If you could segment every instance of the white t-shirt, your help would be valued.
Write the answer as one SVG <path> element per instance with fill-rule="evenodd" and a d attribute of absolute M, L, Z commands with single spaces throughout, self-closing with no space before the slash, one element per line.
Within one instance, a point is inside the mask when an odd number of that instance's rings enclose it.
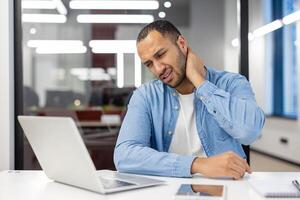
<path fill-rule="evenodd" d="M 174 153 L 182 155 L 191 155 L 203 157 L 206 157 L 205 153 L 202 146 L 197 130 L 196 125 L 196 120 L 194 106 L 194 93 L 183 95 L 178 93 L 179 97 L 180 106 L 180 110 L 176 126 L 169 149 L 169 153 Z"/>

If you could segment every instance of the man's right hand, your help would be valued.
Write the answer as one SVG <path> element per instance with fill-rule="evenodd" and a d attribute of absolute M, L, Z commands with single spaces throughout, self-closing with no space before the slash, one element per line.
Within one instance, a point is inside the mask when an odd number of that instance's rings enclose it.
<path fill-rule="evenodd" d="M 194 160 L 192 164 L 191 171 L 192 174 L 196 173 L 200 173 L 206 176 L 214 178 L 219 177 L 231 177 L 237 180 L 243 177 L 245 173 L 246 172 L 251 173 L 252 171 L 246 160 L 242 158 L 233 152 L 229 151 L 231 152 L 225 152 L 225 153 L 210 157 L 207 158 L 203 158 L 199 157 Z"/>

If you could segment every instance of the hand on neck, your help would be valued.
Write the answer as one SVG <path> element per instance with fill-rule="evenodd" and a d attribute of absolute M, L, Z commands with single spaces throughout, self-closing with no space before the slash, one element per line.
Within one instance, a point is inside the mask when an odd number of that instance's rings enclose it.
<path fill-rule="evenodd" d="M 180 85 L 175 88 L 177 92 L 179 92 L 181 94 L 189 94 L 193 92 L 195 87 L 191 81 L 186 77 L 182 82 Z M 207 70 L 205 66 L 203 67 L 202 76 L 206 78 L 207 72 Z"/>
<path fill-rule="evenodd" d="M 189 80 L 190 79 L 185 78 L 180 85 L 175 88 L 177 92 L 179 92 L 181 94 L 188 94 L 192 93 L 195 87 L 194 86 Z"/>

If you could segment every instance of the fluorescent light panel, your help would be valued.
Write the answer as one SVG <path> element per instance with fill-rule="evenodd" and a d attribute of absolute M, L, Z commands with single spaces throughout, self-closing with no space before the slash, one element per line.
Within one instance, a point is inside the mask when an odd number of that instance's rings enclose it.
<path fill-rule="evenodd" d="M 71 1 L 69 5 L 71 9 L 88 9 L 107 10 L 155 10 L 159 8 L 159 2 L 157 1 L 114 1 L 108 0 L 88 1 L 81 1 L 77 0 L 75 1 Z"/>
<path fill-rule="evenodd" d="M 36 53 L 39 54 L 81 54 L 86 53 L 87 49 L 85 46 L 76 46 L 78 47 L 72 46 L 69 47 L 65 46 L 56 46 L 58 47 L 53 46 L 49 46 L 47 47 L 40 47 L 36 48 Z"/>
<path fill-rule="evenodd" d="M 102 68 L 72 68 L 70 71 L 72 75 L 79 76 L 83 76 L 91 74 L 97 75 L 105 73 L 105 70 Z"/>
<path fill-rule="evenodd" d="M 56 9 L 56 5 L 54 1 L 32 1 L 34 0 L 24 1 L 24 0 L 20 3 L 22 4 L 22 9 Z"/>
<path fill-rule="evenodd" d="M 256 37 L 259 37 L 271 32 L 278 29 L 282 27 L 283 25 L 281 21 L 282 20 L 276 20 L 259 28 L 253 31 L 253 35 Z"/>
<path fill-rule="evenodd" d="M 140 15 L 114 14 L 83 14 L 77 16 L 77 21 L 80 23 L 150 23 L 154 21 L 154 19 L 153 15 Z"/>
<path fill-rule="evenodd" d="M 98 80 L 111 80 L 111 76 L 107 73 L 104 72 L 106 71 L 102 68 L 74 68 L 70 70 L 71 74 L 78 77 L 78 79 L 85 81 L 89 80 L 93 81 Z"/>
<path fill-rule="evenodd" d="M 66 15 L 67 14 L 67 10 L 62 1 L 60 0 L 54 0 L 52 1 L 56 4 L 56 8 L 59 13 L 63 15 Z"/>
<path fill-rule="evenodd" d="M 278 29 L 282 27 L 283 25 L 281 21 L 282 20 L 276 20 L 272 22 L 257 29 L 253 31 L 253 35 L 250 31 L 248 34 L 248 40 L 251 41 L 255 38 L 253 37 L 259 37 L 271 32 Z M 236 38 L 231 41 L 232 46 L 236 47 L 239 46 L 239 42 L 238 38 Z"/>
<path fill-rule="evenodd" d="M 116 68 L 114 67 L 109 67 L 111 68 L 107 68 L 107 73 L 112 76 L 116 76 L 117 72 Z"/>
<path fill-rule="evenodd" d="M 95 53 L 135 53 L 136 51 L 136 40 L 92 40 L 89 42 L 89 46 L 92 47 L 92 52 Z"/>
<path fill-rule="evenodd" d="M 79 79 L 83 81 L 88 81 L 86 80 L 92 81 L 96 81 L 107 80 L 111 80 L 111 79 L 110 75 L 109 75 L 105 73 L 99 75 L 95 74 L 97 75 L 92 74 L 88 75 L 82 75 L 78 76 Z"/>
<path fill-rule="evenodd" d="M 33 48 L 40 47 L 57 46 L 83 46 L 83 42 L 80 40 L 30 40 L 27 42 L 27 46 Z"/>
<path fill-rule="evenodd" d="M 292 23 L 300 19 L 300 11 L 297 11 L 293 13 L 284 17 L 282 20 L 283 23 L 287 25 L 288 24 Z"/>
<path fill-rule="evenodd" d="M 22 14 L 22 22 L 29 23 L 64 23 L 68 20 L 67 19 L 65 15 L 55 14 Z"/>

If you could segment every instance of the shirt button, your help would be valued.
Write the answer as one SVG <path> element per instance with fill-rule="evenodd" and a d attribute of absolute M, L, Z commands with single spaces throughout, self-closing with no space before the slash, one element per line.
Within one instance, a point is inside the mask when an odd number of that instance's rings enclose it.
<path fill-rule="evenodd" d="M 203 101 L 204 97 L 202 96 L 200 96 L 200 100 Z"/>
<path fill-rule="evenodd" d="M 171 135 L 174 133 L 172 131 L 168 131 L 168 134 Z"/>
<path fill-rule="evenodd" d="M 173 96 L 177 96 L 176 92 L 173 92 L 172 94 Z"/>
<path fill-rule="evenodd" d="M 179 110 L 179 107 L 178 106 L 174 106 L 175 111 L 176 110 Z"/>

